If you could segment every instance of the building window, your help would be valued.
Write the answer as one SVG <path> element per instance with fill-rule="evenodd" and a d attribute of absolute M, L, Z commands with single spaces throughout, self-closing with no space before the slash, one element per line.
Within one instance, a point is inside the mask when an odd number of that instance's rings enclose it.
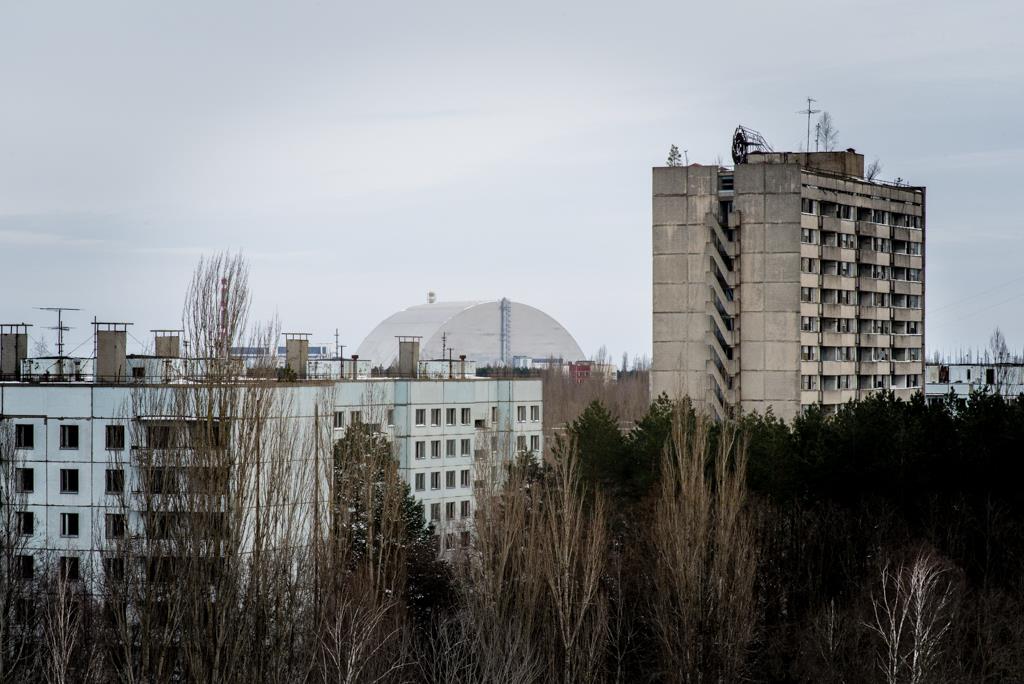
<path fill-rule="evenodd" d="M 60 448 L 65 449 L 79 449 L 79 427 L 76 425 L 60 425 Z"/>
<path fill-rule="evenodd" d="M 441 458 L 441 440 L 431 440 L 431 458 Z"/>
<path fill-rule="evenodd" d="M 454 408 L 446 408 L 446 425 L 450 426 L 454 426 L 456 423 L 456 418 L 457 410 Z"/>
<path fill-rule="evenodd" d="M 415 425 L 420 426 L 425 425 L 426 417 L 426 409 L 415 409 Z"/>
<path fill-rule="evenodd" d="M 450 470 L 445 472 L 445 487 L 448 489 L 452 489 L 456 487 L 456 470 Z"/>
<path fill-rule="evenodd" d="M 422 473 L 416 473 L 414 483 L 415 481 L 415 491 L 425 491 L 425 475 Z"/>
<path fill-rule="evenodd" d="M 362 418 L 361 411 L 350 411 L 349 416 L 349 424 L 352 426 L 358 425 L 362 422 Z"/>
<path fill-rule="evenodd" d="M 801 242 L 809 244 L 817 244 L 817 231 L 813 229 L 803 228 L 801 230 Z"/>
<path fill-rule="evenodd" d="M 802 375 L 801 378 L 801 386 L 802 390 L 817 390 L 817 376 L 811 375 Z"/>
<path fill-rule="evenodd" d="M 517 422 L 526 422 L 526 410 L 527 410 L 526 406 L 517 406 Z"/>
<path fill-rule="evenodd" d="M 61 535 L 65 537 L 77 537 L 79 534 L 79 515 L 76 513 L 61 513 Z"/>
<path fill-rule="evenodd" d="M 537 435 L 532 435 L 530 438 L 530 448 L 532 452 L 539 452 L 540 448 L 540 437 Z"/>
<path fill-rule="evenodd" d="M 801 260 L 801 271 L 805 273 L 818 273 L 818 263 L 817 259 L 804 257 Z"/>
<path fill-rule="evenodd" d="M 60 570 L 62 578 L 67 581 L 75 581 L 79 580 L 79 559 L 76 557 L 69 557 L 65 556 L 60 558 Z"/>
<path fill-rule="evenodd" d="M 801 347 L 801 361 L 815 361 L 817 358 L 817 347 L 805 345 Z"/>
<path fill-rule="evenodd" d="M 435 522 L 440 521 L 440 515 L 441 511 L 440 507 L 440 503 L 432 503 L 430 506 L 430 521 Z"/>
<path fill-rule="evenodd" d="M 470 516 L 470 500 L 464 500 L 460 502 L 460 517 L 467 520 Z"/>
<path fill-rule="evenodd" d="M 456 440 L 452 439 L 446 440 L 446 457 L 454 457 L 457 455 L 456 450 Z"/>
<path fill-rule="evenodd" d="M 532 422 L 540 422 L 540 405 L 534 405 L 530 407 L 530 418 Z"/>
<path fill-rule="evenodd" d="M 18 573 L 21 579 L 28 580 L 33 579 L 34 575 L 34 557 L 31 555 L 19 555 L 17 557 Z"/>
<path fill-rule="evenodd" d="M 102 559 L 102 564 L 105 576 L 113 580 L 120 580 L 124 578 L 124 559 L 115 557 L 106 557 Z"/>
<path fill-rule="evenodd" d="M 471 440 L 467 438 L 461 440 L 460 445 L 460 452 L 461 456 L 471 456 Z"/>
<path fill-rule="evenodd" d="M 431 489 L 434 490 L 438 490 L 441 488 L 440 481 L 440 471 L 435 471 L 430 473 Z"/>
<path fill-rule="evenodd" d="M 804 316 L 806 317 L 801 317 L 801 331 L 810 332 L 817 332 L 819 325 L 818 326 L 819 319 L 816 317 L 808 317 Z"/>
<path fill-rule="evenodd" d="M 526 439 L 525 435 L 517 435 L 516 447 L 517 451 L 522 452 L 526 452 Z"/>
<path fill-rule="evenodd" d="M 60 490 L 62 494 L 74 494 L 79 492 L 79 473 L 77 469 L 60 469 Z"/>
<path fill-rule="evenodd" d="M 456 513 L 455 502 L 446 502 L 445 507 L 446 508 L 445 512 L 446 520 L 453 520 L 456 518 L 455 513 Z"/>
<path fill-rule="evenodd" d="M 805 198 L 801 198 L 801 212 L 807 214 L 817 214 L 818 205 L 817 201 Z"/>
<path fill-rule="evenodd" d="M 21 449 L 30 449 L 34 448 L 34 426 L 31 424 L 16 424 L 15 429 L 15 447 Z"/>
<path fill-rule="evenodd" d="M 431 409 L 431 426 L 440 426 L 441 422 L 441 409 L 437 408 L 438 409 Z"/>
<path fill-rule="evenodd" d="M 470 469 L 464 469 L 460 471 L 460 486 L 464 488 L 470 487 L 471 481 Z"/>
<path fill-rule="evenodd" d="M 16 513 L 18 529 L 21 535 L 32 535 L 34 532 L 34 516 L 33 512 L 21 511 Z"/>
<path fill-rule="evenodd" d="M 496 406 L 491 406 L 491 424 L 497 424 L 498 420 L 498 412 Z"/>
<path fill-rule="evenodd" d="M 122 494 L 124 491 L 124 471 L 121 469 L 107 469 L 105 475 L 105 492 L 108 494 Z"/>
<path fill-rule="evenodd" d="M 426 455 L 425 450 L 426 449 L 424 441 L 416 441 L 415 444 L 415 459 L 424 459 Z"/>
<path fill-rule="evenodd" d="M 471 408 L 461 408 L 461 425 L 467 425 L 471 423 Z"/>
<path fill-rule="evenodd" d="M 107 539 L 120 539 L 124 537 L 126 524 L 124 514 L 108 514 L 105 515 L 105 533 Z"/>
<path fill-rule="evenodd" d="M 387 409 L 387 426 L 394 426 L 394 409 Z"/>
<path fill-rule="evenodd" d="M 818 298 L 818 289 L 811 287 L 801 287 L 801 302 L 816 302 Z"/>
<path fill-rule="evenodd" d="M 34 491 L 34 469 L 30 468 L 16 468 L 16 474 L 15 488 L 17 493 L 26 493 Z"/>
<path fill-rule="evenodd" d="M 105 446 L 107 450 L 124 450 L 125 432 L 123 425 L 107 425 L 105 429 Z"/>

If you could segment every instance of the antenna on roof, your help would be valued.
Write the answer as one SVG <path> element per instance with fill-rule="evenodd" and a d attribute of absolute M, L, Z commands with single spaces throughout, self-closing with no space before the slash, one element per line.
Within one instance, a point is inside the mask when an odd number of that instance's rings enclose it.
<path fill-rule="evenodd" d="M 754 130 L 739 125 L 735 130 L 732 145 L 732 156 L 734 163 L 738 164 L 747 162 L 748 152 L 752 149 L 758 152 L 772 152 L 773 150 L 761 134 Z"/>
<path fill-rule="evenodd" d="M 809 153 L 810 125 L 811 116 L 821 112 L 821 109 L 812 109 L 812 103 L 816 102 L 817 100 L 808 96 L 807 98 L 807 109 L 795 112 L 799 114 L 805 114 L 807 117 L 807 134 L 805 151 Z"/>
<path fill-rule="evenodd" d="M 58 320 L 57 325 L 47 329 L 57 330 L 58 334 L 57 349 L 57 353 L 58 357 L 63 357 L 64 342 L 63 341 L 63 333 L 70 330 L 71 328 L 62 324 L 62 314 L 66 311 L 81 311 L 77 308 L 63 307 L 37 307 L 37 310 L 40 310 L 56 312 Z"/>

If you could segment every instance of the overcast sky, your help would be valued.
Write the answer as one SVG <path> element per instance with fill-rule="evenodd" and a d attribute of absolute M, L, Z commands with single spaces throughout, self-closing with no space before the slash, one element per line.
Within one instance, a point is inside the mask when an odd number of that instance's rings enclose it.
<path fill-rule="evenodd" d="M 1024 12 L 1019 2 L 593 2 L 428 2 L 57 2 L 0 0 L 0 320 L 52 324 L 36 306 L 75 306 L 68 347 L 88 339 L 90 318 L 134 321 L 133 336 L 146 342 L 149 328 L 178 326 L 184 286 L 199 255 L 239 248 L 250 258 L 257 317 L 279 314 L 285 329 L 309 331 L 326 343 L 340 327 L 343 344 L 355 346 L 380 319 L 437 291 L 440 299 L 510 298 L 542 308 L 564 324 L 589 354 L 605 344 L 613 355 L 651 353 L 651 166 L 663 164 L 670 143 L 687 150 L 690 161 L 728 160 L 731 131 L 739 123 L 760 130 L 776 149 L 794 149 L 803 141 L 806 121 L 796 113 L 811 95 L 835 117 L 840 143 L 883 161 L 883 176 L 928 186 L 927 346 L 947 350 L 984 345 L 997 324 L 1017 350 L 1024 347 L 1024 192 L 1024 44 L 1019 34 Z"/>

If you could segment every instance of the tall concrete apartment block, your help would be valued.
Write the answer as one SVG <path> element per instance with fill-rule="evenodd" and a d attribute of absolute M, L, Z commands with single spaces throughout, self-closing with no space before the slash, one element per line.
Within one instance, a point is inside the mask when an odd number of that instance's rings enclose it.
<path fill-rule="evenodd" d="M 786 420 L 816 403 L 828 410 L 884 388 L 906 398 L 921 390 L 923 377 L 925 188 L 864 179 L 864 156 L 851 151 L 804 153 L 762 151 L 741 155 L 733 169 L 698 164 L 653 169 L 653 345 L 652 392 L 687 397 L 717 416 L 770 409 Z"/>

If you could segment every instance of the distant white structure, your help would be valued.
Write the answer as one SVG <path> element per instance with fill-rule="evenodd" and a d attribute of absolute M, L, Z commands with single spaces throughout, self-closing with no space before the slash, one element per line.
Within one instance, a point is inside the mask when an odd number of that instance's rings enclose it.
<path fill-rule="evenodd" d="M 925 391 L 927 400 L 931 403 L 941 401 L 951 392 L 958 398 L 967 399 L 971 392 L 984 390 L 993 393 L 998 392 L 1005 397 L 1015 398 L 1024 392 L 1024 363 L 969 363 L 953 363 L 927 364 L 925 368 Z"/>
<path fill-rule="evenodd" d="M 558 321 L 536 308 L 508 300 L 442 302 L 435 299 L 434 293 L 430 293 L 427 304 L 413 306 L 389 316 L 374 328 L 358 347 L 357 353 L 360 359 L 373 359 L 375 364 L 387 368 L 397 361 L 396 336 L 417 336 L 421 338 L 421 354 L 424 359 L 458 358 L 462 354 L 479 366 L 503 366 L 532 367 L 525 359 L 560 359 L 567 363 L 586 358 L 573 337 Z"/>

